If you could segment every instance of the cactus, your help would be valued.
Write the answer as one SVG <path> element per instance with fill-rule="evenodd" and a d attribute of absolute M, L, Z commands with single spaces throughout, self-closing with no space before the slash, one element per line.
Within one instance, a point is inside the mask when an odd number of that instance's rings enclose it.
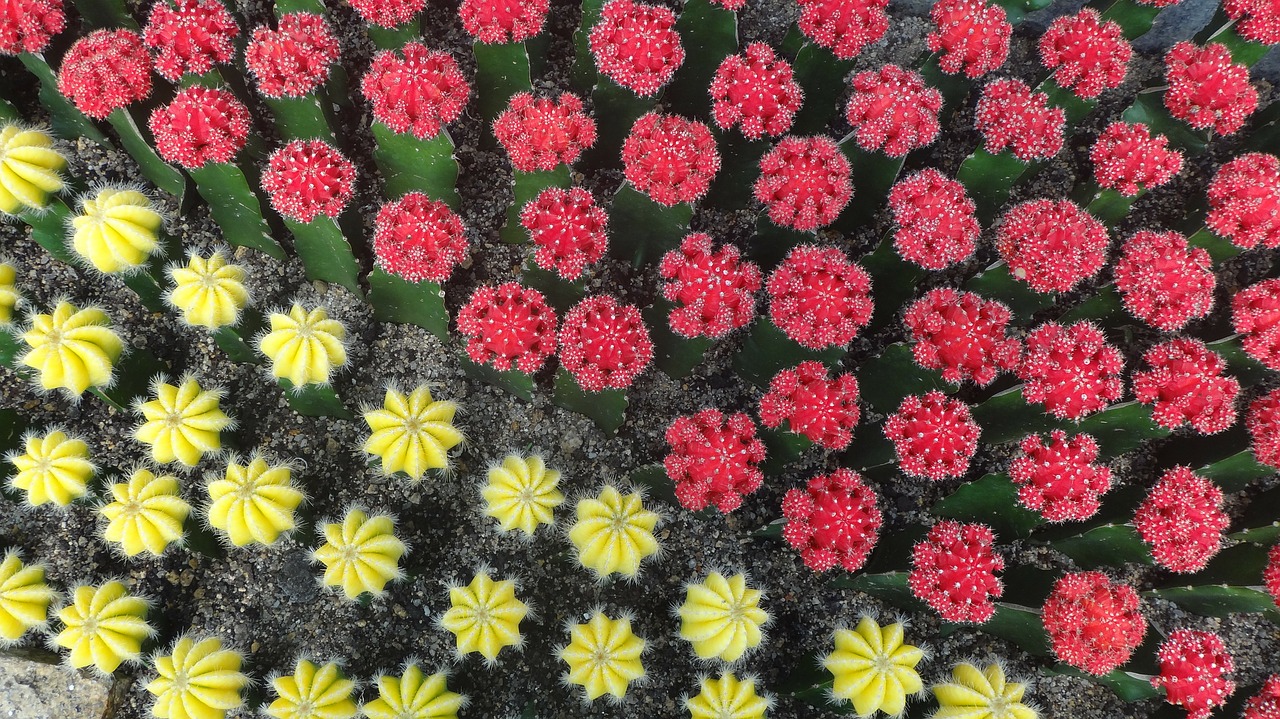
<path fill-rule="evenodd" d="M 703 582 L 687 584 L 684 603 L 676 610 L 681 620 L 680 636 L 691 644 L 696 655 L 701 659 L 717 659 L 729 663 L 737 662 L 744 654 L 760 645 L 763 638 L 762 627 L 769 622 L 769 615 L 759 607 L 763 592 L 749 586 L 746 576 L 740 573 L 727 577 L 719 572 L 711 572 Z"/>
<path fill-rule="evenodd" d="M 951 681 L 932 686 L 931 690 L 940 706 L 940 710 L 932 715 L 933 719 L 946 719 L 951 716 L 982 715 L 995 719 L 1036 719 L 1039 715 L 1037 711 L 1023 702 L 1027 687 L 1025 683 L 1009 681 L 999 664 L 989 664 L 982 669 L 964 661 L 953 668 Z"/>
<path fill-rule="evenodd" d="M 606 693 L 614 700 L 624 699 L 632 682 L 645 678 L 646 674 L 641 658 L 647 646 L 647 641 L 633 633 L 630 618 L 611 619 L 600 611 L 596 611 L 587 623 L 568 626 L 571 641 L 557 652 L 560 658 L 567 666 L 566 683 L 581 687 L 586 700 L 593 701 Z"/>
<path fill-rule="evenodd" d="M 132 557 L 144 552 L 158 556 L 164 553 L 172 543 L 181 541 L 184 535 L 184 523 L 191 512 L 191 507 L 179 494 L 179 481 L 171 475 L 157 475 L 147 469 L 140 468 L 133 471 L 124 482 L 114 483 L 108 488 L 113 501 L 100 507 L 99 512 L 107 522 L 102 538 L 117 547 L 127 556 Z"/>
<path fill-rule="evenodd" d="M 459 709 L 466 705 L 466 696 L 448 690 L 446 678 L 444 673 L 425 674 L 417 664 L 410 663 L 406 665 L 400 675 L 382 675 L 377 678 L 378 697 L 360 708 L 367 719 L 396 719 L 400 717 L 417 715 L 435 719 L 457 719 Z"/>
<path fill-rule="evenodd" d="M 870 617 L 863 615 L 855 629 L 839 629 L 834 634 L 834 650 L 822 659 L 822 666 L 834 676 L 831 693 L 834 698 L 852 702 L 855 713 L 861 717 L 869 717 L 880 711 L 892 716 L 902 715 L 908 699 L 923 692 L 923 682 L 915 667 L 925 658 L 924 650 L 904 642 L 904 625 L 900 622 L 883 626 Z"/>
<path fill-rule="evenodd" d="M 274 678 L 270 684 L 278 697 L 265 708 L 265 713 L 273 719 L 356 719 L 358 708 L 352 697 L 356 688 L 355 682 L 345 678 L 336 663 L 330 662 L 319 666 L 311 660 L 299 659 L 292 673 Z"/>
<path fill-rule="evenodd" d="M 653 533 L 661 516 L 646 508 L 640 492 L 633 492 L 623 495 L 615 486 L 603 486 L 597 496 L 582 498 L 576 505 L 576 521 L 569 530 L 568 535 L 576 550 L 579 563 L 602 579 L 617 573 L 626 579 L 638 576 L 642 560 L 659 552 L 660 547 Z"/>
<path fill-rule="evenodd" d="M 166 655 L 157 655 L 153 660 L 158 676 L 146 685 L 146 690 L 156 697 L 151 712 L 158 717 L 196 716 L 220 719 L 243 704 L 242 690 L 251 683 L 242 670 L 243 658 L 237 651 L 226 648 L 220 638 L 212 636 L 201 637 L 185 635 L 176 640 Z"/>
<path fill-rule="evenodd" d="M 111 674 L 123 662 L 135 662 L 140 659 L 143 642 L 156 632 L 146 620 L 149 604 L 147 600 L 130 594 L 125 586 L 116 580 L 97 586 L 80 586 L 73 589 L 71 602 L 56 613 L 64 628 L 53 639 L 54 644 L 69 651 L 67 662 L 76 669 L 92 666 L 98 673 Z"/>
<path fill-rule="evenodd" d="M 324 565 L 323 583 L 327 586 L 341 589 L 347 600 L 354 601 L 366 592 L 375 595 L 383 593 L 386 584 L 403 576 L 399 561 L 409 549 L 395 534 L 395 519 L 387 515 L 370 515 L 362 509 L 354 507 L 347 511 L 341 522 L 326 522 L 319 525 L 326 542 L 314 551 L 312 559 Z"/>
<path fill-rule="evenodd" d="M 512 580 L 495 580 L 486 572 L 482 571 L 477 573 L 468 585 L 450 587 L 450 609 L 439 618 L 439 625 L 454 635 L 457 653 L 463 657 L 470 653 L 479 653 L 489 665 L 495 663 L 502 649 L 508 647 L 522 647 L 523 639 L 519 625 L 529 613 L 528 606 L 516 597 L 516 583 Z"/>

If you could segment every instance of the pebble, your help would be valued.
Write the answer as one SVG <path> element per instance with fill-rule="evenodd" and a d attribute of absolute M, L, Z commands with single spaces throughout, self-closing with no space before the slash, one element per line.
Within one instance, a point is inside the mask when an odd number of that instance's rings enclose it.
<path fill-rule="evenodd" d="M 0 654 L 0 717 L 7 719 L 100 719 L 107 715 L 111 681 L 71 670 L 66 667 L 13 655 Z"/>

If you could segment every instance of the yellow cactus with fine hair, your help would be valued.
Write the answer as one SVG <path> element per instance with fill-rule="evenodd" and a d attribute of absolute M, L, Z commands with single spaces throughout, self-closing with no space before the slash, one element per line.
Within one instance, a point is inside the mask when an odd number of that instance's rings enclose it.
<path fill-rule="evenodd" d="M 474 652 L 481 654 L 489 663 L 495 662 L 500 651 L 505 647 L 522 645 L 522 638 L 519 626 L 528 613 L 528 606 L 516 597 L 516 583 L 511 580 L 494 581 L 485 570 L 475 575 L 469 585 L 450 587 L 451 608 L 440 618 L 440 625 L 455 635 L 457 652 L 462 656 Z"/>
<path fill-rule="evenodd" d="M 504 531 L 520 531 L 531 538 L 538 526 L 553 523 L 554 509 L 563 503 L 565 498 L 558 488 L 560 473 L 547 468 L 543 459 L 537 456 L 524 457 L 513 454 L 506 456 L 500 464 L 490 467 L 487 474 L 488 482 L 481 492 L 486 505 L 485 514 L 498 520 L 499 527 Z"/>
<path fill-rule="evenodd" d="M 466 697 L 448 690 L 446 677 L 444 673 L 425 674 L 415 662 L 406 665 L 400 676 L 382 675 L 377 678 L 378 697 L 361 708 L 367 719 L 457 719 L 458 712 L 466 703 Z"/>
<path fill-rule="evenodd" d="M 307 659 L 301 659 L 296 663 L 293 673 L 274 678 L 271 683 L 278 698 L 263 710 L 267 716 L 277 719 L 354 719 L 358 713 L 358 707 L 352 696 L 355 690 L 355 683 L 344 676 L 336 663 L 330 662 L 319 666 Z"/>
<path fill-rule="evenodd" d="M 74 397 L 78 397 L 91 387 L 101 388 L 111 385 L 114 365 L 123 351 L 123 343 L 120 337 L 111 327 L 111 320 L 104 311 L 95 307 L 80 309 L 64 300 L 58 302 L 52 313 L 34 315 L 29 328 L 21 333 L 21 339 L 30 349 L 19 358 L 20 364 L 39 371 L 39 384 L 44 390 L 64 389 Z"/>
<path fill-rule="evenodd" d="M 642 496 L 638 491 L 623 495 L 616 487 L 605 485 L 598 496 L 585 498 L 578 502 L 576 508 L 577 520 L 568 533 L 569 538 L 576 548 L 578 558 L 582 566 L 593 571 L 602 578 L 615 573 L 627 578 L 637 577 L 642 560 L 658 552 L 659 546 L 653 532 L 660 518 L 658 514 L 644 507 Z"/>
<path fill-rule="evenodd" d="M 735 662 L 748 651 L 759 645 L 763 637 L 762 627 L 769 621 L 769 615 L 759 607 L 762 596 L 761 591 L 748 587 L 745 574 L 739 573 L 727 578 L 719 572 L 711 572 L 703 583 L 690 583 L 686 588 L 686 599 L 677 611 L 681 620 L 680 637 L 691 643 L 696 654 L 701 659 L 719 659 L 726 662 Z"/>
<path fill-rule="evenodd" d="M 155 657 L 154 666 L 158 676 L 146 685 L 146 690 L 156 697 L 152 710 L 153 715 L 162 719 L 223 719 L 230 710 L 240 707 L 243 703 L 241 692 L 251 681 L 241 672 L 242 658 L 238 652 L 224 648 L 222 641 L 216 637 L 197 638 L 185 635 L 175 642 L 169 654 Z"/>
<path fill-rule="evenodd" d="M 29 630 L 42 627 L 47 623 L 49 607 L 56 595 L 46 582 L 44 566 L 39 564 L 24 564 L 16 551 L 8 550 L 0 561 L 0 645 L 18 641 Z"/>
<path fill-rule="evenodd" d="M 166 301 L 182 313 L 182 320 L 188 325 L 214 329 L 235 324 L 250 300 L 249 293 L 244 284 L 247 274 L 240 266 L 229 263 L 222 252 L 215 251 L 206 258 L 191 254 L 185 266 L 171 266 L 166 270 L 174 286 L 165 295 Z"/>
<path fill-rule="evenodd" d="M 10 324 L 13 320 L 16 309 L 21 297 L 16 285 L 17 281 L 17 272 L 14 266 L 6 262 L 0 262 L 0 326 Z"/>
<path fill-rule="evenodd" d="M 203 389 L 194 377 L 188 376 L 181 379 L 178 386 L 159 380 L 153 381 L 152 392 L 156 399 L 139 403 L 136 408 L 146 420 L 136 428 L 133 436 L 140 442 L 149 446 L 152 459 L 158 463 L 178 462 L 189 467 L 197 465 L 204 455 L 221 451 L 221 431 L 234 425 L 234 421 L 220 410 L 220 400 L 224 393 L 221 389 Z"/>
<path fill-rule="evenodd" d="M 11 123 L 0 126 L 0 213 L 15 214 L 27 209 L 42 210 L 48 205 L 49 196 L 62 190 L 65 185 L 61 175 L 67 164 L 63 155 L 53 148 L 53 139 L 47 133 L 37 130 L 24 128 L 16 124 Z"/>
<path fill-rule="evenodd" d="M 17 472 L 8 480 L 11 487 L 25 492 L 28 504 L 38 506 L 51 502 L 59 506 L 66 506 L 86 494 L 88 483 L 96 470 L 90 459 L 88 445 L 81 439 L 68 436 L 63 430 L 53 429 L 44 434 L 28 433 L 23 440 L 25 450 L 22 454 L 12 453 L 7 458 Z"/>
<path fill-rule="evenodd" d="M 71 246 L 76 254 L 100 272 L 109 273 L 129 272 L 142 267 L 152 255 L 160 249 L 160 233 L 164 220 L 149 197 L 138 190 L 115 187 L 103 187 L 94 196 L 81 198 L 79 214 L 71 218 L 72 236 Z"/>
<path fill-rule="evenodd" d="M 463 441 L 463 433 L 452 424 L 458 408 L 455 402 L 434 399 L 428 387 L 423 384 L 407 394 L 394 387 L 387 387 L 382 408 L 363 411 L 363 417 L 372 434 L 364 441 L 364 451 L 380 459 L 382 473 L 388 476 L 402 471 L 415 481 L 421 480 L 428 469 L 447 469 L 449 465 L 448 451 Z"/>
<path fill-rule="evenodd" d="M 104 674 L 110 674 L 124 662 L 132 662 L 140 659 L 142 643 L 156 632 L 146 620 L 149 604 L 147 600 L 131 594 L 122 582 L 112 580 L 95 587 L 86 585 L 73 589 L 71 603 L 59 610 L 58 615 L 64 627 L 54 638 L 55 645 L 69 650 L 68 663 L 76 669 L 90 666 Z"/>
<path fill-rule="evenodd" d="M 967 662 L 958 664 L 953 669 L 951 681 L 935 685 L 932 690 L 940 708 L 931 715 L 931 719 L 1038 719 L 1039 715 L 1035 708 L 1023 703 L 1027 685 L 1008 681 L 1002 667 L 997 663 L 992 663 L 981 669 Z"/>
<path fill-rule="evenodd" d="M 690 719 L 765 719 L 771 704 L 770 698 L 761 696 L 756 693 L 755 682 L 752 678 L 738 679 L 733 673 L 726 673 L 717 679 L 705 678 L 701 679 L 701 690 L 699 694 L 686 700 L 686 707 L 690 714 Z"/>
<path fill-rule="evenodd" d="M 402 576 L 403 572 L 398 565 L 400 559 L 407 551 L 407 547 L 395 534 L 395 521 L 388 515 L 369 516 L 363 509 L 353 508 L 347 512 L 341 523 L 328 522 L 322 525 L 322 532 L 327 542 L 313 552 L 314 559 L 326 566 L 322 582 L 327 586 L 341 588 L 347 599 L 354 601 L 365 592 L 377 595 L 382 593 L 387 583 Z"/>
<path fill-rule="evenodd" d="M 292 531 L 296 526 L 295 511 L 304 500 L 304 494 L 292 483 L 292 470 L 287 464 L 271 465 L 261 455 L 254 455 L 243 465 L 235 460 L 229 462 L 224 474 L 219 478 L 210 480 L 206 486 L 210 501 L 207 513 L 209 524 L 228 538 L 234 546 L 239 547 L 254 543 L 266 545 L 274 544 L 282 533 Z"/>
<path fill-rule="evenodd" d="M 568 683 L 582 687 L 587 700 L 592 701 L 607 693 L 616 701 L 624 698 L 631 683 L 642 679 L 646 674 L 641 658 L 647 642 L 633 633 L 629 617 L 611 619 L 597 610 L 587 623 L 572 625 L 570 629 L 571 642 L 557 651 L 559 658 L 569 666 L 565 679 Z"/>
<path fill-rule="evenodd" d="M 140 468 L 132 472 L 126 482 L 113 484 L 109 489 L 113 500 L 100 508 L 99 512 L 108 522 L 103 534 L 104 540 L 117 546 L 130 558 L 144 552 L 159 556 L 173 543 L 181 540 L 184 534 L 184 523 L 191 510 L 190 506 L 179 494 L 179 484 L 175 477 L 168 475 L 156 475 L 149 470 Z"/>
<path fill-rule="evenodd" d="M 274 377 L 288 380 L 295 388 L 309 384 L 329 384 L 332 372 L 346 364 L 347 360 L 345 345 L 346 331 L 341 322 L 329 318 L 327 311 L 322 306 L 309 311 L 295 303 L 288 313 L 274 312 L 269 315 L 270 330 L 258 340 L 258 348 L 271 362 L 271 372 Z"/>
<path fill-rule="evenodd" d="M 904 643 L 904 625 L 900 622 L 883 627 L 872 618 L 863 616 L 855 630 L 841 629 L 834 633 L 835 650 L 824 658 L 823 665 L 834 677 L 831 693 L 834 698 L 852 701 L 857 716 L 870 717 L 878 711 L 895 716 L 902 714 L 907 698 L 922 691 L 923 684 L 915 668 L 925 655 L 921 649 Z"/>

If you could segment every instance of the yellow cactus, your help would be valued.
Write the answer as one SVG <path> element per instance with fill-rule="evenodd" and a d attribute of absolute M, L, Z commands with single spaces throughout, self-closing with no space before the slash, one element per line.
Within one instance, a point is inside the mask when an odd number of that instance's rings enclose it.
<path fill-rule="evenodd" d="M 457 719 L 458 711 L 467 703 L 464 696 L 448 690 L 446 676 L 442 673 L 426 675 L 417 664 L 409 663 L 400 676 L 382 675 L 377 678 L 379 697 L 364 705 L 361 710 L 368 719 Z"/>
<path fill-rule="evenodd" d="M 901 622 L 882 627 L 870 617 L 863 616 L 855 630 L 840 629 L 834 636 L 835 650 L 823 659 L 823 666 L 834 675 L 832 697 L 842 700 L 851 700 L 858 716 L 868 717 L 879 711 L 896 716 L 903 712 L 907 697 L 921 692 L 923 685 L 915 667 L 924 657 L 922 649 L 904 643 L 904 626 Z"/>
<path fill-rule="evenodd" d="M 240 547 L 253 543 L 268 545 L 275 543 L 281 534 L 293 530 L 296 526 L 294 512 L 304 499 L 303 493 L 293 485 L 291 468 L 287 465 L 269 465 L 263 457 L 254 454 L 244 466 L 233 460 L 228 465 L 222 478 L 210 481 L 207 486 L 210 503 L 207 514 L 211 526 L 225 534 L 234 546 Z"/>
<path fill-rule="evenodd" d="M 159 238 L 164 219 L 145 194 L 133 189 L 106 187 L 99 190 L 94 196 L 81 198 L 79 214 L 72 218 L 72 247 L 75 253 L 99 271 L 106 273 L 127 272 L 141 267 L 160 247 Z"/>
<path fill-rule="evenodd" d="M 100 508 L 99 512 L 108 522 L 103 535 L 105 540 L 118 546 L 127 556 L 132 557 L 145 551 L 157 556 L 162 554 L 169 545 L 181 539 L 184 533 L 183 525 L 191 510 L 190 506 L 179 494 L 179 484 L 175 477 L 167 475 L 158 476 L 146 469 L 136 469 L 126 482 L 114 484 L 109 489 L 114 500 Z"/>
<path fill-rule="evenodd" d="M 25 453 L 11 455 L 7 458 L 17 472 L 8 480 L 13 488 L 25 491 L 28 504 L 38 506 L 51 502 L 59 506 L 65 506 L 86 494 L 88 483 L 96 470 L 89 458 L 89 447 L 82 439 L 69 437 L 63 430 L 51 430 L 46 435 L 30 434 L 24 437 Z"/>
<path fill-rule="evenodd" d="M 9 550 L 0 561 L 0 645 L 18 641 L 28 630 L 43 627 L 47 623 L 49 606 L 56 594 L 46 583 L 44 566 L 38 564 L 25 565 L 16 551 Z"/>
<path fill-rule="evenodd" d="M 230 263 L 221 252 L 214 252 L 207 258 L 192 254 L 186 266 L 172 266 L 166 271 L 174 285 L 166 294 L 166 301 L 181 312 L 183 321 L 189 325 L 215 329 L 235 324 L 250 298 L 244 283 L 247 273 L 240 267 Z"/>
<path fill-rule="evenodd" d="M 322 529 L 326 542 L 313 553 L 313 558 L 325 566 L 323 581 L 326 586 L 341 588 L 348 599 L 353 601 L 366 592 L 376 595 L 382 593 L 387 583 L 402 576 L 398 563 L 407 550 L 406 545 L 394 535 L 395 523 L 388 515 L 375 515 L 371 517 L 362 509 L 350 509 L 341 523 L 324 523 Z"/>
<path fill-rule="evenodd" d="M 94 307 L 78 309 L 65 300 L 59 302 L 52 313 L 35 315 L 32 319 L 30 327 L 20 335 L 30 349 L 19 358 L 20 363 L 39 372 L 39 383 L 44 390 L 64 389 L 74 396 L 78 396 L 91 387 L 106 387 L 111 383 L 114 363 L 118 360 L 123 350 L 123 343 L 120 337 L 110 326 L 110 319 L 101 309 Z"/>
<path fill-rule="evenodd" d="M 522 637 L 519 626 L 528 613 L 528 607 L 515 596 L 515 581 L 507 580 L 495 581 L 485 571 L 476 574 L 469 585 L 450 588 L 451 607 L 441 618 L 440 625 L 455 635 L 457 652 L 462 655 L 478 651 L 489 663 L 496 661 L 498 654 L 505 647 L 522 645 Z"/>
<path fill-rule="evenodd" d="M 241 671 L 242 659 L 240 653 L 224 648 L 221 640 L 216 637 L 195 638 L 191 636 L 182 636 L 175 643 L 170 654 L 156 657 L 154 663 L 158 676 L 146 685 L 146 690 L 156 697 L 152 710 L 153 715 L 162 719 L 224 719 L 228 711 L 239 707 L 244 703 L 240 691 L 251 682 Z"/>
<path fill-rule="evenodd" d="M 685 601 L 677 611 L 681 620 L 680 636 L 691 643 L 697 656 L 702 659 L 718 659 L 728 662 L 735 662 L 749 650 L 759 645 L 762 639 L 762 628 L 769 620 L 768 614 L 758 607 L 763 593 L 747 586 L 747 578 L 740 573 L 727 578 L 719 572 L 712 572 L 703 583 L 687 585 Z"/>
<path fill-rule="evenodd" d="M 488 482 L 481 492 L 486 504 L 485 514 L 498 520 L 499 526 L 503 531 L 522 531 L 530 538 L 538 526 L 552 523 L 554 509 L 564 502 L 565 497 L 558 489 L 560 473 L 547 468 L 542 458 L 537 456 L 523 457 L 513 454 L 505 457 L 500 465 L 493 466 L 488 471 Z"/>
<path fill-rule="evenodd" d="M 276 677 L 271 681 L 278 698 L 265 708 L 266 715 L 276 719 L 355 719 L 359 708 L 352 698 L 355 688 L 355 683 L 344 677 L 336 663 L 331 662 L 318 667 L 310 660 L 302 659 L 296 663 L 293 674 Z"/>
<path fill-rule="evenodd" d="M 686 707 L 690 713 L 690 719 L 764 719 L 771 703 L 768 698 L 757 695 L 754 680 L 749 678 L 740 680 L 733 674 L 727 672 L 718 679 L 705 678 L 701 679 L 701 690 L 699 694 L 686 700 Z"/>
<path fill-rule="evenodd" d="M 580 499 L 576 508 L 577 520 L 569 532 L 569 538 L 575 546 L 580 563 L 603 578 L 615 573 L 628 578 L 636 577 L 642 560 L 658 551 L 659 546 L 652 533 L 660 518 L 658 514 L 644 508 L 640 492 L 623 495 L 614 486 L 605 486 L 597 497 Z"/>
<path fill-rule="evenodd" d="M 4 262 L 0 262 L 0 326 L 7 325 L 13 321 L 16 308 L 21 298 L 16 286 L 17 278 L 16 268 L 12 265 Z"/>
<path fill-rule="evenodd" d="M 134 436 L 138 441 L 149 446 L 152 459 L 158 463 L 179 462 L 186 466 L 196 466 L 204 455 L 221 451 L 221 431 L 232 426 L 234 422 L 220 409 L 221 389 L 203 390 L 194 377 L 187 376 L 181 379 L 177 386 L 158 380 L 153 383 L 152 390 L 156 398 L 138 405 L 137 410 L 142 413 L 146 421 L 135 429 Z"/>
<path fill-rule="evenodd" d="M 393 387 L 387 387 L 382 408 L 363 412 L 363 417 L 371 432 L 363 445 L 364 451 L 381 459 L 381 466 L 384 476 L 402 471 L 415 481 L 421 480 L 428 469 L 447 469 L 449 465 L 448 451 L 463 441 L 463 434 L 452 424 L 458 407 L 453 401 L 434 400 L 428 386 L 418 387 L 407 395 Z"/>
<path fill-rule="evenodd" d="M 592 701 L 607 693 L 616 701 L 625 697 L 631 682 L 642 679 L 646 674 L 641 658 L 647 643 L 632 632 L 630 618 L 624 617 L 614 621 L 598 610 L 586 624 L 573 625 L 570 629 L 571 639 L 570 644 L 560 649 L 557 656 L 569 666 L 565 681 L 583 688 L 587 700 Z"/>
<path fill-rule="evenodd" d="M 953 668 L 952 681 L 934 686 L 932 690 L 940 708 L 931 715 L 931 719 L 1038 719 L 1038 713 L 1034 708 L 1023 703 L 1026 685 L 1008 681 L 1000 664 L 989 664 L 982 670 L 970 663 L 960 663 Z"/>
<path fill-rule="evenodd" d="M 66 159 L 57 151 L 53 149 L 53 140 L 48 134 L 37 130 L 27 129 L 11 123 L 0 126 L 0 213 L 15 214 L 27 209 L 41 210 L 47 206 L 49 195 L 61 191 L 65 186 L 60 174 L 67 164 Z"/>
<path fill-rule="evenodd" d="M 99 672 L 110 674 L 122 663 L 140 659 L 142 643 L 156 632 L 146 620 L 149 605 L 146 600 L 130 594 L 120 581 L 109 581 L 99 586 L 80 586 L 74 589 L 71 603 L 59 610 L 58 616 L 65 628 L 53 639 L 57 646 L 69 650 L 68 663 L 76 669 L 92 666 Z"/>
<path fill-rule="evenodd" d="M 272 363 L 271 371 L 274 377 L 288 380 L 295 388 L 308 384 L 328 384 L 333 370 L 340 368 L 347 362 L 345 346 L 346 329 L 340 322 L 330 319 L 324 307 L 308 311 L 296 303 L 287 314 L 276 312 L 269 315 L 270 331 L 258 340 L 258 348 Z"/>

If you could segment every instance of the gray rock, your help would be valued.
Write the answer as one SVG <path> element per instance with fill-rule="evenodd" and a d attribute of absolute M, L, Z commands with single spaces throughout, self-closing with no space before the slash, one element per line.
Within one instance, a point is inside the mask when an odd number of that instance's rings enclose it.
<path fill-rule="evenodd" d="M 98 678 L 57 665 L 13 655 L 0 654 L 0 719 L 101 719 L 106 713 L 112 682 L 108 679 Z"/>

